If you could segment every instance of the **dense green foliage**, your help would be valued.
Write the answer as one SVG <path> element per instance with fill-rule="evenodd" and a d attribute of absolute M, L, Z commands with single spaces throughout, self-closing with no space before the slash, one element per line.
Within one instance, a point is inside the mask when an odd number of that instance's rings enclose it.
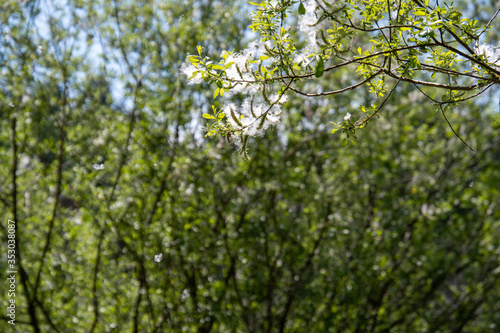
<path fill-rule="evenodd" d="M 328 124 L 377 100 L 366 85 L 352 92 L 314 99 L 294 94 L 282 106 L 287 115 L 260 139 L 250 138 L 249 161 L 237 154 L 227 138 L 205 139 L 203 115 L 224 107 L 204 85 L 189 85 L 181 72 L 187 56 L 201 44 L 204 53 L 216 57 L 222 49 L 244 50 L 250 36 L 247 4 L 216 1 L 36 1 L 25 4 L 12 0 L 0 4 L 1 39 L 0 44 L 0 187 L 1 227 L 0 332 L 39 332 L 492 332 L 500 329 L 500 142 L 492 116 L 496 103 L 486 91 L 483 98 L 464 102 L 461 109 L 447 110 L 448 120 L 476 152 L 466 149 L 434 106 L 409 84 L 401 82 L 388 99 L 379 118 L 345 147 Z M 7 299 L 6 219 L 17 221 L 17 254 L 16 327 L 11 326 L 4 310 Z M 351 70 L 343 68 L 314 80 L 315 87 L 349 86 Z M 224 95 L 227 103 L 243 103 L 244 94 Z M 484 14 L 480 24 L 486 24 L 489 16 Z"/>

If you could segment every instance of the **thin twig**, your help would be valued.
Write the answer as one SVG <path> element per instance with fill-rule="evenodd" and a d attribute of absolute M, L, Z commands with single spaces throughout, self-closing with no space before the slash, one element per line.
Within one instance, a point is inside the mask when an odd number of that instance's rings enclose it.
<path fill-rule="evenodd" d="M 488 22 L 485 27 L 483 31 L 478 35 L 478 40 L 479 38 L 489 27 L 500 11 L 500 9 L 497 9 L 495 13 Z"/>
<path fill-rule="evenodd" d="M 446 115 L 442 106 L 443 105 L 439 105 L 441 112 L 448 125 L 455 135 L 456 136 L 460 139 L 462 143 L 472 151 L 475 153 L 476 151 L 465 142 L 462 138 L 455 130 L 448 119 Z"/>
<path fill-rule="evenodd" d="M 98 322 L 99 316 L 99 306 L 97 294 L 97 278 L 99 269 L 101 254 L 101 248 L 105 233 L 105 226 L 102 226 L 101 233 L 100 231 L 96 255 L 96 260 L 94 268 L 93 276 L 92 289 L 92 293 L 94 313 L 94 317 L 92 325 L 90 331 L 88 332 L 93 333 L 95 329 Z"/>
<path fill-rule="evenodd" d="M 375 73 L 366 79 L 355 84 L 342 89 L 327 92 L 319 93 L 305 93 L 301 91 L 290 86 L 289 89 L 299 94 L 310 97 L 322 96 L 331 95 L 337 94 L 345 92 L 349 90 L 353 90 L 357 88 L 370 81 L 382 72 L 382 70 L 379 70 L 379 71 Z"/>

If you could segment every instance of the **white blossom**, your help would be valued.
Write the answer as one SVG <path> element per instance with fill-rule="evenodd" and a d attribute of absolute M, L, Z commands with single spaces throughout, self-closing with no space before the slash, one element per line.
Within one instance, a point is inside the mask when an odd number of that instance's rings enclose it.
<path fill-rule="evenodd" d="M 248 47 L 241 52 L 228 55 L 225 61 L 226 64 L 233 63 L 230 67 L 226 69 L 226 77 L 231 80 L 249 81 L 247 82 L 241 82 L 236 84 L 230 91 L 226 92 L 228 98 L 237 93 L 245 93 L 249 95 L 252 95 L 256 93 L 260 90 L 260 85 L 251 83 L 255 79 L 252 74 L 254 69 L 253 64 L 249 64 L 249 60 L 255 60 L 266 54 L 266 45 L 269 49 L 271 46 L 271 41 L 263 42 L 259 42 L 255 41 L 250 43 Z M 273 63 L 275 58 L 270 58 L 266 60 Z"/>
<path fill-rule="evenodd" d="M 27 167 L 30 163 L 31 162 L 31 158 L 28 156 L 22 156 L 19 162 L 19 168 L 23 169 Z"/>
<path fill-rule="evenodd" d="M 100 170 L 104 169 L 104 164 L 96 164 L 98 163 L 92 165 L 92 167 L 96 170 Z"/>
<path fill-rule="evenodd" d="M 249 80 L 252 78 L 246 69 L 246 64 L 249 59 L 245 54 L 231 54 L 226 59 L 226 63 L 234 62 L 230 67 L 226 69 L 226 75 L 228 79 L 235 80 Z"/>
<path fill-rule="evenodd" d="M 277 95 L 270 96 L 270 101 L 273 102 L 272 106 L 264 102 L 262 98 L 248 97 L 244 100 L 240 107 L 238 107 L 233 103 L 226 105 L 222 110 L 226 117 L 228 123 L 233 129 L 241 130 L 244 135 L 247 135 L 252 137 L 261 136 L 269 126 L 278 124 L 280 122 L 281 106 L 282 103 L 286 102 L 287 98 L 286 96 Z M 239 138 L 234 141 L 238 143 Z"/>
<path fill-rule="evenodd" d="M 496 46 L 494 46 L 486 44 L 480 45 L 480 46 L 476 48 L 476 53 L 479 55 L 485 55 L 489 63 L 495 64 L 500 66 L 500 43 Z"/>
<path fill-rule="evenodd" d="M 188 289 L 184 289 L 180 297 L 181 300 L 185 300 L 185 299 L 190 297 L 190 295 Z"/>
<path fill-rule="evenodd" d="M 105 129 L 101 132 L 100 132 L 98 136 L 93 140 L 93 144 L 98 146 L 103 145 L 106 143 L 106 138 L 108 134 L 108 130 L 106 129 Z"/>
<path fill-rule="evenodd" d="M 154 256 L 154 261 L 157 262 L 161 262 L 162 258 L 163 258 L 163 254 L 161 253 L 158 254 Z"/>
<path fill-rule="evenodd" d="M 303 62 L 303 66 L 307 66 L 307 64 L 311 61 L 308 57 L 310 54 L 315 53 L 319 50 L 319 46 L 317 40 L 317 32 L 318 30 L 316 26 L 317 20 L 316 14 L 315 12 L 317 5 L 315 1 L 309 1 L 304 4 L 306 11 L 305 15 L 299 15 L 298 24 L 299 30 L 305 35 L 306 41 L 306 47 L 295 57 L 294 62 L 298 63 Z"/>
<path fill-rule="evenodd" d="M 182 65 L 180 69 L 181 73 L 187 76 L 189 80 L 189 84 L 193 85 L 195 84 L 199 84 L 203 82 L 202 76 L 199 72 L 193 77 L 192 77 L 195 72 L 199 71 L 200 70 L 193 65 L 191 64 L 182 64 Z"/>
<path fill-rule="evenodd" d="M 351 118 L 351 114 L 348 112 L 347 112 L 343 119 L 345 120 L 343 121 L 349 121 Z"/>
<path fill-rule="evenodd" d="M 317 5 L 315 1 L 309 1 L 304 5 L 307 12 L 303 15 L 300 15 L 298 22 L 299 30 L 304 33 L 307 39 L 307 42 L 309 45 L 317 47 L 318 46 L 316 38 L 317 30 L 315 25 L 317 22 L 317 18 L 315 12 Z"/>

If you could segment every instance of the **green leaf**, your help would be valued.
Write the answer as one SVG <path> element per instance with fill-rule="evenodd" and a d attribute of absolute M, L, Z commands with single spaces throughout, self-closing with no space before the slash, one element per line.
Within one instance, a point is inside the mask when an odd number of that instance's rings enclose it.
<path fill-rule="evenodd" d="M 493 122 L 496 123 L 500 123 L 500 113 L 495 113 L 497 114 L 492 115 Z"/>
<path fill-rule="evenodd" d="M 321 56 L 319 56 L 317 62 L 316 61 L 315 72 L 315 76 L 318 78 L 322 76 L 324 72 L 324 62 Z"/>
<path fill-rule="evenodd" d="M 203 116 L 203 118 L 208 119 L 216 119 L 214 116 L 207 113 L 205 113 L 201 116 Z"/>
<path fill-rule="evenodd" d="M 192 75 L 190 76 L 188 80 L 190 80 L 194 78 L 198 75 L 199 71 L 194 71 Z"/>
<path fill-rule="evenodd" d="M 305 7 L 302 2 L 300 2 L 298 10 L 299 15 L 303 15 L 307 12 L 306 11 Z"/>

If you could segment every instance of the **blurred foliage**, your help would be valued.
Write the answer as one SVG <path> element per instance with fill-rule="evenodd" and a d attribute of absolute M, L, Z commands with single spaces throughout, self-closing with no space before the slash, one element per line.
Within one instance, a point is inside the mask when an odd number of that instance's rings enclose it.
<path fill-rule="evenodd" d="M 400 84 L 377 121 L 361 132 L 354 144 L 342 145 L 327 124 L 374 98 L 367 89 L 323 99 L 293 98 L 286 103 L 287 117 L 262 139 L 253 139 L 249 162 L 238 155 L 226 139 L 204 141 L 202 113 L 211 112 L 212 93 L 203 87 L 187 85 L 179 70 L 188 53 L 201 43 L 214 56 L 222 49 L 242 49 L 249 38 L 246 4 L 215 1 L 34 1 L 24 3 L 12 0 L 2 3 L 0 51 L 0 203 L 3 214 L 0 266 L 6 272 L 6 221 L 17 220 L 18 263 L 16 327 L 10 326 L 4 310 L 0 314 L 0 331 L 33 332 L 495 332 L 500 330 L 500 190 L 500 138 L 490 120 L 492 99 L 488 96 L 446 114 L 461 136 L 477 150 L 471 153 L 454 135 L 436 108 L 409 85 Z M 351 73 L 341 69 L 318 85 L 345 84 Z M 0 279 L 2 305 L 7 305 L 7 279 Z"/>

